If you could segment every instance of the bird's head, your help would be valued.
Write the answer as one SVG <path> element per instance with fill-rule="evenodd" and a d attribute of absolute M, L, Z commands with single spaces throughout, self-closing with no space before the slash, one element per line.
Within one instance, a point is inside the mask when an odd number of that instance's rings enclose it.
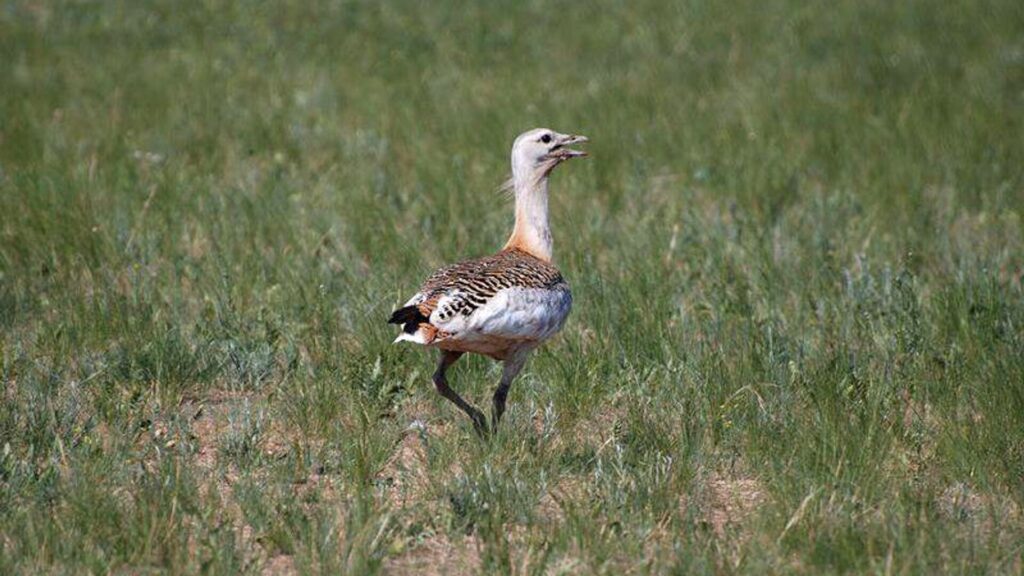
<path fill-rule="evenodd" d="M 525 132 L 517 137 L 512 148 L 512 166 L 514 178 L 534 176 L 546 176 L 554 167 L 567 160 L 578 157 L 586 156 L 586 151 L 571 149 L 570 145 L 588 142 L 585 136 L 564 134 L 545 128 L 538 128 Z"/>

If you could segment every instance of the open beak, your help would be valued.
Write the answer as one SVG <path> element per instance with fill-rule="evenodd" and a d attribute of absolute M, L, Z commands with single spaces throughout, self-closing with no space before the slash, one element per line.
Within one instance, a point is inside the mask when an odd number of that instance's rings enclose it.
<path fill-rule="evenodd" d="M 587 137 L 580 135 L 560 135 L 557 144 L 548 152 L 548 157 L 560 160 L 566 160 L 577 157 L 582 157 L 587 156 L 587 152 L 570 148 L 571 145 L 584 143 L 588 141 Z"/>

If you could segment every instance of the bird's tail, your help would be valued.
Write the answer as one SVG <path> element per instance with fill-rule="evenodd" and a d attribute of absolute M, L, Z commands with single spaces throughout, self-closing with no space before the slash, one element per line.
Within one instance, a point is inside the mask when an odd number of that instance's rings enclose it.
<path fill-rule="evenodd" d="M 421 344 L 428 344 L 436 337 L 437 329 L 429 324 L 429 318 L 415 305 L 410 305 L 394 311 L 387 322 L 391 324 L 397 324 L 402 326 L 402 332 L 393 342 L 408 341 Z"/>
<path fill-rule="evenodd" d="M 416 305 L 410 305 L 394 311 L 388 321 L 389 324 L 397 324 L 402 325 L 404 332 L 410 334 L 415 333 L 421 323 L 429 322 L 429 320 Z"/>

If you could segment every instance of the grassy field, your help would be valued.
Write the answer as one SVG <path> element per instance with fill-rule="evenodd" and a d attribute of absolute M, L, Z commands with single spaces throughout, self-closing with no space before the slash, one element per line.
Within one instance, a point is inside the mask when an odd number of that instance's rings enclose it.
<path fill-rule="evenodd" d="M 1024 533 L 1024 6 L 1019 0 L 769 2 L 322 2 L 0 1 L 0 573 L 704 573 L 1023 573 Z M 433 353 L 390 343 L 396 332 L 383 321 L 435 266 L 498 249 L 511 229 L 511 203 L 496 191 L 508 173 L 508 148 L 516 134 L 536 125 L 588 135 L 591 158 L 562 167 L 551 182 L 555 258 L 573 287 L 576 306 L 563 333 L 535 356 L 512 390 L 504 427 L 491 442 L 478 441 L 466 418 L 432 389 Z M 452 369 L 452 385 L 485 406 L 500 369 L 474 358 Z"/>

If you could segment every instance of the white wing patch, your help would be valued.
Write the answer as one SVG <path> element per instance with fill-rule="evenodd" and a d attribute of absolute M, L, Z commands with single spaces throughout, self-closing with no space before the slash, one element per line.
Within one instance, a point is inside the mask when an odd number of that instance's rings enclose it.
<path fill-rule="evenodd" d="M 456 340 L 473 340 L 479 338 L 502 338 L 513 340 L 543 341 L 551 337 L 562 328 L 571 308 L 572 299 L 569 289 L 507 288 L 499 291 L 485 303 L 468 316 L 457 314 L 444 320 L 439 319 L 437 311 L 443 309 L 445 300 L 458 295 L 454 294 L 442 298 L 430 321 L 433 325 L 450 334 L 450 338 Z"/>
<path fill-rule="evenodd" d="M 464 291 L 458 289 L 454 289 L 449 291 L 439 298 L 434 310 L 430 316 L 430 323 L 440 328 L 447 323 L 464 316 L 456 310 L 462 302 L 467 296 Z"/>

